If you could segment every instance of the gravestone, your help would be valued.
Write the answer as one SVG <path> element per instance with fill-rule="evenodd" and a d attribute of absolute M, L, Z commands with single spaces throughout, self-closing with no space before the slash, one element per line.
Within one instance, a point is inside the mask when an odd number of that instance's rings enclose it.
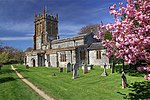
<path fill-rule="evenodd" d="M 56 75 L 53 71 L 52 76 L 56 76 Z"/>
<path fill-rule="evenodd" d="M 61 66 L 59 69 L 60 74 L 62 71 L 63 73 L 63 68 Z"/>
<path fill-rule="evenodd" d="M 107 66 L 105 62 L 104 67 L 104 72 L 100 75 L 103 76 L 107 76 L 106 67 Z"/>
<path fill-rule="evenodd" d="M 124 71 L 122 73 L 122 77 L 121 75 L 122 79 L 122 88 L 126 88 L 127 86 L 127 82 L 126 77 Z"/>
<path fill-rule="evenodd" d="M 93 70 L 93 65 L 89 65 L 91 66 L 91 70 Z"/>
<path fill-rule="evenodd" d="M 87 69 L 90 70 L 91 70 L 91 65 L 87 65 Z"/>
<path fill-rule="evenodd" d="M 73 68 L 74 64 L 71 64 L 71 71 L 73 71 Z"/>
<path fill-rule="evenodd" d="M 88 73 L 88 68 L 86 64 L 82 66 L 83 71 L 83 75 L 84 74 Z"/>
<path fill-rule="evenodd" d="M 28 67 L 30 66 L 26 65 L 26 69 L 30 68 Z"/>
<path fill-rule="evenodd" d="M 72 66 L 70 62 L 67 64 L 66 72 L 71 72 L 71 66 Z"/>
<path fill-rule="evenodd" d="M 79 77 L 78 73 L 79 65 L 76 63 L 73 67 L 73 79 L 78 78 Z"/>

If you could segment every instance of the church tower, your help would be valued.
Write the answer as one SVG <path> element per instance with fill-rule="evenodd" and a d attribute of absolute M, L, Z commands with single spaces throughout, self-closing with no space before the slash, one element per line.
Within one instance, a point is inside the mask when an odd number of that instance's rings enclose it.
<path fill-rule="evenodd" d="M 34 39 L 34 50 L 42 50 L 49 49 L 50 47 L 50 42 L 53 40 L 58 39 L 59 35 L 58 37 L 58 14 L 56 14 L 55 18 L 52 14 L 51 12 L 48 16 L 46 13 L 45 7 L 42 12 L 42 14 L 39 13 L 37 16 L 35 13 L 34 18 L 34 37 L 33 35 Z"/>

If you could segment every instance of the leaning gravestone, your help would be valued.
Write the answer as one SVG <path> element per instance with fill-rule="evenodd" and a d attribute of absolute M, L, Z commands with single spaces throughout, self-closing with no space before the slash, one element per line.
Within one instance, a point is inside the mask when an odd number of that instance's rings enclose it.
<path fill-rule="evenodd" d="M 86 64 L 84 65 L 83 65 L 82 69 L 83 67 L 83 74 L 89 73 L 88 72 L 88 68 Z"/>
<path fill-rule="evenodd" d="M 70 61 L 67 65 L 66 71 L 69 72 L 71 72 L 71 65 Z"/>
<path fill-rule="evenodd" d="M 126 88 L 127 86 L 127 82 L 126 77 L 124 71 L 122 73 L 122 77 L 121 75 L 122 79 L 122 88 Z"/>
<path fill-rule="evenodd" d="M 79 77 L 78 72 L 79 65 L 76 63 L 73 67 L 73 79 L 74 79 Z"/>
<path fill-rule="evenodd" d="M 100 75 L 103 76 L 107 76 L 106 67 L 107 66 L 105 62 L 104 67 L 104 72 Z"/>

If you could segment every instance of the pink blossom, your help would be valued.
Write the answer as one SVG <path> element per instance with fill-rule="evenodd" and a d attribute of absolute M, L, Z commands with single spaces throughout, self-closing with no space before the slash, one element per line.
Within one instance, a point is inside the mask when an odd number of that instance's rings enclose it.
<path fill-rule="evenodd" d="M 111 9 L 109 10 L 114 10 L 114 9 L 116 6 L 116 4 L 115 4 L 109 8 Z"/>
<path fill-rule="evenodd" d="M 112 24 L 112 23 L 100 26 L 99 36 L 95 37 L 99 39 L 105 35 L 103 34 L 105 34 L 103 30 L 104 28 L 112 32 L 112 37 L 114 38 L 110 41 L 106 40 L 103 41 L 103 45 L 107 47 L 107 54 L 110 58 L 111 55 L 115 55 L 118 58 L 124 58 L 124 59 L 127 64 L 131 63 L 134 64 L 138 61 L 141 60 L 147 61 L 145 62 L 150 62 L 150 52 L 147 51 L 147 50 L 150 46 L 150 33 L 149 35 L 150 29 L 150 25 L 149 21 L 150 17 L 150 2 L 149 2 L 146 0 L 136 0 L 138 1 L 132 0 L 127 0 L 128 3 L 124 8 L 121 2 L 120 5 L 119 3 L 120 7 L 118 10 L 114 8 L 116 8 L 116 4 L 110 7 L 110 14 L 113 15 L 114 15 L 114 22 L 116 22 Z M 122 20 L 119 19 L 119 17 L 123 14 L 125 14 L 126 15 L 124 19 Z M 139 5 L 139 7 L 137 8 L 135 8 L 135 4 Z"/>
<path fill-rule="evenodd" d="M 150 76 L 144 76 L 145 81 L 146 80 L 150 80 Z"/>
<path fill-rule="evenodd" d="M 122 46 L 122 45 L 117 42 L 116 43 L 116 47 L 119 48 Z"/>
<path fill-rule="evenodd" d="M 128 4 L 131 4 L 133 1 L 134 0 L 127 0 Z"/>

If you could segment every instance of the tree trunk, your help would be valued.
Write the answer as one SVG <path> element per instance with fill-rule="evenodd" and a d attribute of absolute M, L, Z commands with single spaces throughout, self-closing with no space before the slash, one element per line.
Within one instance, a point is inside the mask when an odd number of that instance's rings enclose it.
<path fill-rule="evenodd" d="M 122 88 L 126 88 L 127 86 L 127 82 L 126 77 L 124 71 L 124 59 L 122 63 L 123 64 L 122 67 L 122 77 L 121 75 L 122 79 Z"/>
<path fill-rule="evenodd" d="M 115 62 L 113 61 L 111 69 L 111 73 L 114 73 Z"/>
<path fill-rule="evenodd" d="M 122 72 L 124 72 L 124 60 L 122 60 Z"/>

